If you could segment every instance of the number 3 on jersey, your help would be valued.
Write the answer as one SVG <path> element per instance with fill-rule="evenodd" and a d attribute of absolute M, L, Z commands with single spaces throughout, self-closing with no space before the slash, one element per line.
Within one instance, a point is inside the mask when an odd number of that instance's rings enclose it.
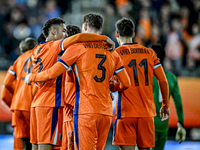
<path fill-rule="evenodd" d="M 98 63 L 97 69 L 102 71 L 102 75 L 101 78 L 97 77 L 97 74 L 94 78 L 94 80 L 97 82 L 102 82 L 106 79 L 105 78 L 106 73 L 105 75 L 106 69 L 104 66 L 102 66 L 106 59 L 106 55 L 100 54 L 96 54 L 95 57 L 98 58 L 102 59 L 99 64 Z"/>
<path fill-rule="evenodd" d="M 135 86 L 139 86 L 139 82 L 137 70 L 136 59 L 132 59 L 128 65 L 129 68 L 133 67 L 133 72 L 134 76 Z M 148 86 L 149 85 L 148 76 L 148 70 L 147 59 L 143 59 L 139 64 L 140 67 L 143 67 L 144 65 L 144 69 L 145 81 L 145 86 Z"/>

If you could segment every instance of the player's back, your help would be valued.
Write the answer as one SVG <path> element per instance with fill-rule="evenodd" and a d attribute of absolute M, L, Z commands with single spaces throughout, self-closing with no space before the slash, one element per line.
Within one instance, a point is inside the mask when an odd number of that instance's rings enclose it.
<path fill-rule="evenodd" d="M 30 86 L 25 83 L 25 76 L 32 72 L 31 52 L 31 50 L 28 51 L 24 53 L 25 54 L 20 55 L 13 65 L 12 71 L 11 69 L 10 71 L 16 76 L 17 80 L 15 90 L 13 96 L 12 104 L 11 106 L 11 110 L 17 110 L 30 111 L 31 102 L 32 102 L 34 95 L 34 90 L 36 85 L 33 82 Z"/>
<path fill-rule="evenodd" d="M 156 65 L 160 63 L 158 58 L 156 56 L 155 52 L 151 49 L 145 47 L 139 44 L 135 43 L 127 43 L 116 49 L 116 50 L 121 57 L 123 61 L 125 67 L 128 73 L 131 80 L 131 87 L 130 87 L 126 90 L 122 92 L 119 92 L 118 99 L 118 103 L 117 107 L 118 118 L 125 117 L 146 117 L 155 116 L 155 106 L 153 96 L 152 81 L 153 83 L 153 70 Z"/>
<path fill-rule="evenodd" d="M 98 113 L 108 115 L 112 115 L 112 101 L 110 96 L 109 81 L 113 74 L 118 69 L 123 65 L 121 60 L 118 54 L 114 52 L 107 51 L 107 47 L 104 43 L 100 42 L 89 42 L 85 43 L 74 44 L 65 51 L 67 57 L 64 56 L 60 58 L 63 60 L 67 60 L 65 64 L 71 65 L 72 63 L 75 71 L 76 97 L 74 114 Z M 71 52 L 71 54 L 67 53 Z"/>
<path fill-rule="evenodd" d="M 40 106 L 57 107 L 62 106 L 64 105 L 63 98 L 63 91 L 61 90 L 63 86 L 64 82 L 61 81 L 64 80 L 62 73 L 59 77 L 55 78 L 55 79 L 40 83 L 36 83 L 38 84 L 38 91 L 35 96 L 31 107 Z M 44 70 L 48 69 L 54 65 L 57 61 L 57 57 L 61 50 L 60 44 L 62 40 L 60 40 L 56 41 L 46 42 L 35 47 L 32 52 L 33 70 L 35 72 L 40 72 Z"/>

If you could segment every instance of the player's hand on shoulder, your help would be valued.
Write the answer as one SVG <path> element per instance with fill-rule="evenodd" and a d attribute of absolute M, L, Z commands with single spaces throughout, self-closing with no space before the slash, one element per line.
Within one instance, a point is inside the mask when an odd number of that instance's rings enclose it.
<path fill-rule="evenodd" d="M 26 75 L 25 79 L 25 83 L 29 85 L 31 83 L 29 79 L 29 76 L 33 73 L 28 73 L 30 74 Z"/>
<path fill-rule="evenodd" d="M 184 127 L 183 128 L 183 124 L 182 126 L 180 122 L 178 122 L 177 125 L 177 130 L 175 139 L 180 142 L 179 143 L 179 144 L 184 141 L 185 141 L 186 137 L 186 131 Z"/>
<path fill-rule="evenodd" d="M 169 119 L 169 115 L 170 115 L 169 109 L 164 109 L 166 108 L 161 107 L 160 112 L 161 121 L 165 121 L 165 120 Z"/>
<path fill-rule="evenodd" d="M 115 42 L 113 41 L 107 36 L 106 42 L 106 46 L 107 45 L 110 47 L 106 50 L 113 51 L 115 50 Z"/>

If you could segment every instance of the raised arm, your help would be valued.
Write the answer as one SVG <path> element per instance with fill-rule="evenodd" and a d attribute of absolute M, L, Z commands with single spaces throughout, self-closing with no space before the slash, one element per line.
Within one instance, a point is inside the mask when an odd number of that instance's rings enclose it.
<path fill-rule="evenodd" d="M 115 44 L 109 37 L 102 35 L 95 34 L 91 33 L 81 33 L 74 35 L 63 40 L 61 44 L 62 51 L 63 50 L 65 50 L 66 49 L 73 44 L 77 43 L 78 42 L 85 42 L 94 41 L 92 42 L 99 41 L 104 41 L 109 47 L 108 51 L 109 50 L 114 50 L 115 48 Z"/>
<path fill-rule="evenodd" d="M 58 62 L 51 67 L 51 68 L 46 70 L 39 73 L 33 74 L 28 74 L 25 78 L 25 80 L 26 84 L 30 84 L 30 82 L 42 82 L 56 78 L 58 76 L 63 73 L 66 69 L 60 62 Z"/>
<path fill-rule="evenodd" d="M 67 38 L 63 40 L 62 44 L 61 46 L 65 49 L 66 49 L 71 45 L 78 42 L 82 42 L 95 41 L 105 41 L 107 40 L 107 36 L 100 35 L 89 33 L 80 33 L 75 35 L 74 35 Z"/>

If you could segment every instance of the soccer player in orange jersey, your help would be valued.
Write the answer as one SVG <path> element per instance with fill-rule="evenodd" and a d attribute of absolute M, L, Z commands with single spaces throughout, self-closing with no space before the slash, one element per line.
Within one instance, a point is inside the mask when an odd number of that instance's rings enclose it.
<path fill-rule="evenodd" d="M 62 145 L 61 150 L 74 150 L 74 127 L 73 118 L 73 114 L 75 99 L 75 75 L 71 67 L 70 69 L 66 71 L 65 88 L 65 99 L 64 97 L 65 104 L 63 112 L 63 128 Z M 77 26 L 71 25 L 67 25 L 66 28 L 67 36 L 69 37 L 78 33 L 81 33 L 81 29 Z"/>
<path fill-rule="evenodd" d="M 107 46 L 102 42 L 85 42 L 75 44 L 69 47 L 60 58 L 58 62 L 51 68 L 40 73 L 36 74 L 29 74 L 26 78 L 26 83 L 34 81 L 43 81 L 50 80 L 55 77 L 59 75 L 71 66 L 72 66 L 73 70 L 75 73 L 75 85 L 76 90 L 74 112 L 74 123 L 75 141 L 75 145 L 76 149 L 85 150 L 89 150 L 104 149 L 106 142 L 108 133 L 110 128 L 112 117 L 112 101 L 110 95 L 109 81 L 115 72 L 121 82 L 118 88 L 121 89 L 127 89 L 130 85 L 130 80 L 126 71 L 124 68 L 122 61 L 118 54 L 114 50 L 114 52 L 107 50 Z M 82 32 L 88 33 L 95 33 L 94 37 L 102 32 L 103 18 L 101 15 L 91 13 L 84 16 L 82 28 Z"/>
<path fill-rule="evenodd" d="M 11 106 L 11 103 L 13 106 L 13 104 L 12 100 L 15 88 L 15 87 L 17 80 L 17 78 L 15 81 L 8 83 L 10 84 L 10 88 L 8 90 L 7 87 L 3 84 L 1 91 L 1 98 L 6 104 L 10 109 L 14 107 Z M 14 128 L 16 124 L 14 120 L 15 120 L 15 115 L 13 111 L 12 116 L 12 126 L 14 129 L 14 135 L 13 133 L 14 139 L 14 148 L 12 149 L 17 150 L 23 150 L 21 138 L 17 138 L 16 135 L 16 128 Z M 4 82 L 10 80 L 8 79 L 12 78 L 13 74 L 10 73 L 12 73 L 11 69 L 12 71 L 13 66 L 10 66 L 8 70 L 4 79 Z"/>
<path fill-rule="evenodd" d="M 4 81 L 4 86 L 8 90 L 4 92 L 9 92 L 14 95 L 12 95 L 11 99 L 12 99 L 11 103 L 10 110 L 13 111 L 12 120 L 12 125 L 14 128 L 14 149 L 20 149 L 18 145 L 22 145 L 24 150 L 29 150 L 31 149 L 30 138 L 30 106 L 37 88 L 35 84 L 30 85 L 32 86 L 27 86 L 24 81 L 26 75 L 32 71 L 31 55 L 31 51 L 37 43 L 35 39 L 31 38 L 27 38 L 21 42 L 19 46 L 19 47 L 21 51 L 22 55 L 18 57 L 18 59 L 14 62 L 13 66 L 9 70 L 9 72 Z M 17 142 L 19 138 L 21 143 L 16 142 L 17 139 Z M 15 88 L 13 88 L 13 83 L 15 84 Z"/>
<path fill-rule="evenodd" d="M 37 82 L 38 86 L 38 91 L 35 96 L 31 106 L 31 138 L 32 148 L 35 150 L 39 149 L 40 150 L 52 150 L 54 145 L 59 146 L 61 145 L 62 129 L 62 112 L 64 104 L 63 100 L 64 96 L 64 74 L 60 74 L 57 78 L 53 78 L 46 82 Z M 94 36 L 94 34 L 83 34 L 81 33 L 71 37 L 64 39 L 63 38 L 67 37 L 66 30 L 66 26 L 64 20 L 57 18 L 52 18 L 45 23 L 43 27 L 43 33 L 46 39 L 46 41 L 39 45 L 34 48 L 32 52 L 33 70 L 36 72 L 40 72 L 44 70 L 48 69 L 56 63 L 58 54 L 63 50 L 64 50 L 71 44 L 75 42 L 84 41 L 102 40 L 104 41 L 108 40 L 106 36 Z"/>
<path fill-rule="evenodd" d="M 121 150 L 135 150 L 136 144 L 140 150 L 149 150 L 153 147 L 155 142 L 154 137 L 154 116 L 156 115 L 155 106 L 153 95 L 152 82 L 153 84 L 153 73 L 159 81 L 163 98 L 163 103 L 160 112 L 163 120 L 168 119 L 169 113 L 168 106 L 169 108 L 168 97 L 168 83 L 159 60 L 153 50 L 145 47 L 139 44 L 132 42 L 132 38 L 135 35 L 134 30 L 134 24 L 131 19 L 123 18 L 116 23 L 116 37 L 120 47 L 117 48 L 116 51 L 121 57 L 131 80 L 131 86 L 126 90 L 118 92 L 117 106 L 116 107 L 117 113 L 117 117 L 115 121 L 114 128 L 114 136 L 113 141 L 114 145 L 119 145 Z M 113 88 L 113 92 L 115 91 Z"/>
<path fill-rule="evenodd" d="M 1 101 L 2 99 L 9 108 L 11 107 L 12 98 L 14 93 L 15 85 L 13 82 L 12 85 L 9 87 L 13 87 L 11 89 L 7 89 L 4 84 L 2 85 L 1 94 Z M 10 66 L 8 70 L 4 79 L 4 82 L 11 77 L 8 77 L 13 75 L 10 73 L 10 70 L 12 70 L 13 66 Z"/>

